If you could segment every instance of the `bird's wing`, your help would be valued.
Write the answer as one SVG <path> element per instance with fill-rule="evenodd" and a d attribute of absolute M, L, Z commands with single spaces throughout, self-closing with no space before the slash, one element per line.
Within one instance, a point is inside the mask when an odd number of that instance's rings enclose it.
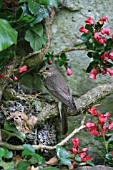
<path fill-rule="evenodd" d="M 45 87 L 49 90 L 48 91 L 62 102 L 66 104 L 68 106 L 70 106 L 70 102 L 71 96 L 69 89 L 65 80 L 63 76 L 61 74 L 59 78 L 58 74 L 57 76 L 53 75 L 51 76 L 49 77 L 48 75 L 48 77 L 44 82 Z"/>

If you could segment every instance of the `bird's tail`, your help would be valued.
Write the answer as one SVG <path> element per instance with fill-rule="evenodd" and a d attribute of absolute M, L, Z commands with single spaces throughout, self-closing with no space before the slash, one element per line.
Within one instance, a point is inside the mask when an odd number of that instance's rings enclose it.
<path fill-rule="evenodd" d="M 61 121 L 62 131 L 62 135 L 65 135 L 66 134 L 68 130 L 68 126 L 67 113 L 67 109 L 68 107 L 63 103 L 62 102 L 61 116 Z"/>

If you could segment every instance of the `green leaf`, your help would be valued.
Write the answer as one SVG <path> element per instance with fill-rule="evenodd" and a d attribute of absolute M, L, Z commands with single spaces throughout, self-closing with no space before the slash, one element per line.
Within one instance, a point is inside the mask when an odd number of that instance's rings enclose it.
<path fill-rule="evenodd" d="M 10 151 L 6 148 L 4 148 L 5 152 L 4 158 L 7 158 L 8 159 L 13 157 L 13 155 L 12 151 Z"/>
<path fill-rule="evenodd" d="M 1 148 L 0 146 L 0 155 L 1 159 L 3 156 L 4 158 L 5 152 L 4 148 Z"/>
<path fill-rule="evenodd" d="M 89 65 L 86 70 L 87 73 L 90 73 L 91 69 L 92 71 L 93 66 L 96 66 L 98 62 L 92 61 Z"/>
<path fill-rule="evenodd" d="M 4 127 L 5 128 L 1 131 L 4 131 L 5 134 L 6 132 L 9 136 L 10 137 L 15 136 L 21 140 L 23 142 L 25 138 L 16 128 L 15 125 L 10 125 L 10 122 L 7 120 L 5 120 Z M 6 129 L 7 131 L 4 130 Z M 15 133 L 10 133 L 13 132 Z M 10 131 L 12 132 L 9 132 Z"/>
<path fill-rule="evenodd" d="M 14 170 L 14 162 L 13 161 L 11 162 L 7 162 L 7 163 L 3 161 L 0 161 L 0 167 L 3 167 L 4 170 Z M 21 168 L 21 170 L 22 170 L 22 169 Z"/>
<path fill-rule="evenodd" d="M 30 45 L 33 50 L 36 51 L 42 48 L 42 45 L 46 43 L 47 39 L 45 35 L 44 35 L 41 37 L 34 32 L 30 30 L 29 29 L 26 33 L 25 38 L 26 41 L 30 42 Z"/>
<path fill-rule="evenodd" d="M 58 0 L 39 0 L 39 3 L 42 4 L 46 5 L 46 6 L 50 5 L 48 6 L 54 6 L 56 9 L 58 6 Z"/>
<path fill-rule="evenodd" d="M 59 168 L 48 166 L 50 167 L 46 167 L 42 169 L 44 170 L 61 170 Z"/>
<path fill-rule="evenodd" d="M 33 14 L 37 13 L 40 6 L 39 3 L 38 3 L 34 1 L 28 1 L 28 8 L 31 13 L 32 14 Z"/>
<path fill-rule="evenodd" d="M 34 25 L 34 27 L 32 29 L 35 33 L 39 35 L 40 37 L 43 36 L 43 25 L 41 24 L 38 24 Z"/>
<path fill-rule="evenodd" d="M 30 162 L 26 162 L 21 160 L 18 164 L 16 170 L 27 170 L 27 169 L 30 164 Z"/>
<path fill-rule="evenodd" d="M 67 152 L 65 148 L 62 147 L 57 145 L 56 152 L 57 150 L 57 155 L 63 165 L 67 165 L 71 164 L 70 158 L 72 155 Z"/>
<path fill-rule="evenodd" d="M 36 24 L 42 21 L 43 19 L 48 17 L 49 15 L 49 14 L 47 9 L 43 7 L 40 7 L 38 11 L 38 14 L 36 15 L 34 21 L 29 25 L 32 27 Z"/>
<path fill-rule="evenodd" d="M 23 145 L 24 149 L 25 150 L 29 152 L 29 151 L 35 153 L 35 151 L 33 147 L 29 144 L 25 144 Z M 23 156 L 24 156 L 24 155 L 23 154 Z"/>
<path fill-rule="evenodd" d="M 83 33 L 81 37 L 81 38 L 83 41 L 87 41 L 93 36 L 91 34 L 87 33 Z"/>
<path fill-rule="evenodd" d="M 87 24 L 86 23 L 85 28 L 91 32 L 92 33 L 94 33 L 93 27 L 91 25 Z"/>
<path fill-rule="evenodd" d="M 91 43 L 88 41 L 87 40 L 85 44 L 88 50 L 93 50 L 94 46 L 93 48 L 93 43 Z"/>
<path fill-rule="evenodd" d="M 87 165 L 94 166 L 94 164 L 91 160 L 87 160 L 86 163 Z"/>
<path fill-rule="evenodd" d="M 31 159 L 28 161 L 33 163 L 33 161 L 36 162 L 36 159 L 38 164 L 43 164 L 41 163 L 45 162 L 43 158 L 43 157 L 38 154 L 36 154 L 34 148 L 29 144 L 25 144 L 23 145 L 24 149 L 22 152 L 22 156 L 31 156 Z"/>
<path fill-rule="evenodd" d="M 11 26 L 7 20 L 1 19 L 0 20 L 0 51 L 1 51 L 11 46 L 12 45 L 17 43 L 17 35 L 18 35 L 17 31 L 13 28 Z"/>
<path fill-rule="evenodd" d="M 78 155 L 76 155 L 75 158 L 76 161 L 80 163 L 81 161 L 82 163 L 81 157 Z"/>

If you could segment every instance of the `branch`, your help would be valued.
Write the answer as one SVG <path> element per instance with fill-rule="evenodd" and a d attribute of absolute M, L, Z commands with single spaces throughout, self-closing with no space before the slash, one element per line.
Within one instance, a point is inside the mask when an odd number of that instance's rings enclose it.
<path fill-rule="evenodd" d="M 77 108 L 77 112 L 72 112 L 71 109 L 68 113 L 68 116 L 77 115 L 82 114 L 80 113 L 85 113 L 88 109 L 89 108 L 93 105 L 97 104 L 99 102 L 104 98 L 109 95 L 113 93 L 113 83 L 108 83 L 100 85 L 99 85 L 96 87 L 88 91 L 87 93 L 83 95 L 79 98 L 75 100 L 75 101 Z M 38 118 L 37 124 L 42 124 L 42 122 L 47 121 L 45 120 L 53 118 L 59 115 L 57 107 L 57 104 L 56 103 L 51 105 L 52 104 L 46 103 L 45 107 L 43 107 L 42 111 L 39 113 L 37 118 Z"/>
<path fill-rule="evenodd" d="M 82 50 L 86 50 L 85 46 L 84 48 L 75 48 L 77 47 L 73 48 L 75 47 L 69 49 L 65 49 L 55 54 L 54 57 L 58 57 L 56 56 L 63 54 L 61 53 L 66 53 L 72 51 Z M 81 44 L 80 43 L 80 45 L 81 45 Z"/>
<path fill-rule="evenodd" d="M 85 124 L 85 117 L 82 122 L 80 127 L 76 129 L 64 139 L 59 143 L 58 144 L 54 146 L 48 146 L 40 144 L 38 145 L 32 145 L 32 147 L 36 150 L 42 150 L 40 149 L 49 150 L 55 150 L 57 146 L 57 145 L 61 146 L 65 145 L 72 137 L 83 129 L 85 128 L 84 122 Z M 4 146 L 9 149 L 12 150 L 23 150 L 24 149 L 22 145 L 18 145 L 18 146 L 6 143 L 7 142 L 1 142 L 0 140 L 0 146 Z"/>

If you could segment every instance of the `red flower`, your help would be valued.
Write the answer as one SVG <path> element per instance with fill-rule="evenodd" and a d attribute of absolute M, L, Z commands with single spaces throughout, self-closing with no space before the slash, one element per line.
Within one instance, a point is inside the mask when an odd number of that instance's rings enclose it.
<path fill-rule="evenodd" d="M 73 143 L 75 148 L 78 148 L 79 146 L 78 147 L 80 140 L 79 138 L 75 138 L 75 140 L 73 137 L 72 142 Z"/>
<path fill-rule="evenodd" d="M 96 110 L 96 106 L 95 106 L 91 107 L 91 109 L 88 109 L 88 112 L 92 113 L 95 117 L 96 115 L 97 117 L 98 113 Z"/>
<path fill-rule="evenodd" d="M 7 69 L 8 69 L 12 68 L 11 67 L 9 64 L 7 67 L 6 65 Z"/>
<path fill-rule="evenodd" d="M 113 76 L 113 69 L 107 68 L 106 67 L 106 71 L 111 75 L 109 76 Z"/>
<path fill-rule="evenodd" d="M 66 71 L 68 76 L 72 75 L 72 70 L 69 68 L 67 68 Z"/>
<path fill-rule="evenodd" d="M 97 33 L 99 32 L 94 32 L 94 39 L 99 40 L 101 36 Z"/>
<path fill-rule="evenodd" d="M 109 56 L 107 51 L 105 52 L 104 53 L 101 57 L 102 60 L 106 59 L 110 59 L 110 56 Z"/>
<path fill-rule="evenodd" d="M 19 74 L 20 73 L 28 71 L 27 70 L 27 66 L 25 65 L 21 67 L 18 69 Z"/>
<path fill-rule="evenodd" d="M 85 162 L 89 160 L 91 160 L 93 159 L 89 156 L 87 156 L 81 159 L 83 160 L 81 161 Z"/>
<path fill-rule="evenodd" d="M 88 150 L 88 148 L 83 148 L 82 150 L 83 152 L 87 152 Z"/>
<path fill-rule="evenodd" d="M 96 127 L 95 123 L 91 122 L 87 122 L 85 125 L 87 130 L 91 129 L 95 127 Z"/>
<path fill-rule="evenodd" d="M 2 72 L 0 75 L 0 78 L 3 78 L 5 76 Z"/>
<path fill-rule="evenodd" d="M 106 45 L 106 39 L 101 37 L 100 38 L 98 41 L 100 45 L 101 44 L 105 43 Z"/>
<path fill-rule="evenodd" d="M 90 132 L 89 134 L 91 135 L 100 136 L 100 134 L 97 130 L 97 127 L 93 127 Z"/>
<path fill-rule="evenodd" d="M 107 17 L 105 16 L 104 15 L 101 19 L 101 21 L 106 22 L 107 21 Z"/>
<path fill-rule="evenodd" d="M 97 69 L 95 68 L 93 68 L 90 72 L 90 76 L 89 77 L 95 80 L 96 80 L 96 76 L 98 73 Z"/>
<path fill-rule="evenodd" d="M 49 63 L 50 65 L 54 63 L 53 62 L 52 60 L 49 60 Z"/>
<path fill-rule="evenodd" d="M 109 59 L 110 58 L 112 61 L 113 59 L 113 49 L 110 53 Z"/>
<path fill-rule="evenodd" d="M 110 117 L 110 113 L 108 112 L 105 114 L 98 114 L 98 118 L 100 123 L 101 124 L 99 125 L 103 127 L 105 122 L 106 122 L 106 121 L 108 117 L 109 115 Z"/>
<path fill-rule="evenodd" d="M 77 153 L 77 149 L 74 147 L 72 147 L 72 151 L 75 155 Z"/>
<path fill-rule="evenodd" d="M 110 31 L 112 31 L 108 28 L 103 28 L 103 30 L 102 28 L 100 32 L 103 34 L 105 34 L 109 36 L 110 35 Z"/>
<path fill-rule="evenodd" d="M 94 24 L 94 20 L 93 22 L 92 17 L 89 16 L 85 21 L 85 22 L 90 24 L 92 27 Z"/>
<path fill-rule="evenodd" d="M 113 155 L 113 151 L 111 151 L 112 157 Z"/>
<path fill-rule="evenodd" d="M 14 75 L 14 80 L 17 81 L 19 79 L 15 76 Z"/>
<path fill-rule="evenodd" d="M 108 129 L 109 130 L 113 129 L 113 121 L 110 120 L 109 122 Z"/>
<path fill-rule="evenodd" d="M 80 157 L 83 158 L 86 156 L 86 152 L 83 152 L 79 153 Z"/>
<path fill-rule="evenodd" d="M 78 30 L 81 32 L 88 33 L 90 31 L 88 30 L 82 25 L 82 27 Z"/>

